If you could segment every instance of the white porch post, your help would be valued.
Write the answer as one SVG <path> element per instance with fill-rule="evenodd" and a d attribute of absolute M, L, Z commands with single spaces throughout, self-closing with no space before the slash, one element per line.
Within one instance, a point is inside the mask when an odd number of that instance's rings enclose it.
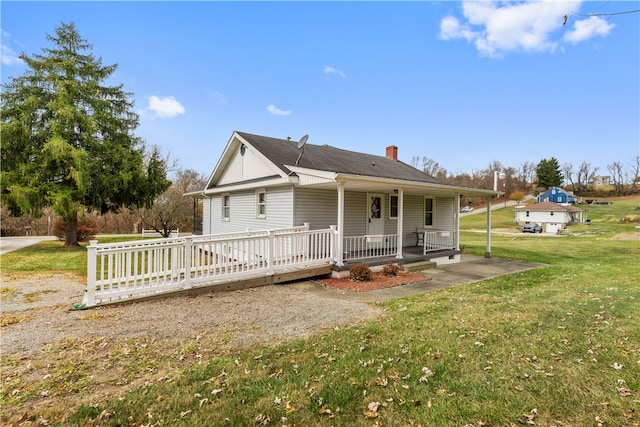
<path fill-rule="evenodd" d="M 337 240 L 336 249 L 337 254 L 336 259 L 336 263 L 339 267 L 344 265 L 343 254 L 344 228 L 344 182 L 337 182 L 338 196 L 338 201 L 337 224 L 338 232 L 336 236 Z"/>
<path fill-rule="evenodd" d="M 487 205 L 487 216 L 486 237 L 486 241 L 485 258 L 491 258 L 491 205 L 492 197 L 486 197 Z"/>
<path fill-rule="evenodd" d="M 402 251 L 403 245 L 403 204 L 404 192 L 403 188 L 398 188 L 398 206 L 397 233 L 398 237 L 397 242 L 397 250 L 396 259 L 402 259 L 403 257 Z"/>
<path fill-rule="evenodd" d="M 192 243 L 193 236 L 187 236 L 183 247 L 184 253 L 184 281 L 183 288 L 187 289 L 193 287 L 191 286 L 192 270 L 192 255 L 193 241 Z"/>
<path fill-rule="evenodd" d="M 90 240 L 87 249 L 87 286 L 86 293 L 83 299 L 86 306 L 91 307 L 96 305 L 95 301 L 96 299 L 96 286 L 97 264 L 97 250 L 98 240 Z"/>
<path fill-rule="evenodd" d="M 456 209 L 455 216 L 455 224 L 456 222 L 455 228 L 456 250 L 460 251 L 460 243 L 459 245 L 460 239 L 460 202 L 462 195 L 457 193 L 456 198 L 456 203 L 454 203 L 454 208 Z"/>

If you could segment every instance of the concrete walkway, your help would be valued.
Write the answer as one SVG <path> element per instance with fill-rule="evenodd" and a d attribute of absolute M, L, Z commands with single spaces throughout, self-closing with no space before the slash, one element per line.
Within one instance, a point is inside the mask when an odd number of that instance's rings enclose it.
<path fill-rule="evenodd" d="M 462 262 L 455 264 L 442 265 L 434 269 L 425 270 L 425 274 L 431 279 L 395 287 L 364 292 L 352 293 L 332 289 L 311 281 L 307 281 L 289 285 L 326 298 L 332 298 L 345 301 L 366 302 L 382 301 L 419 294 L 463 284 L 467 284 L 517 272 L 524 271 L 545 266 L 546 264 L 521 262 L 495 258 L 488 258 L 470 255 L 462 255 Z"/>
<path fill-rule="evenodd" d="M 54 236 L 18 236 L 14 237 L 4 237 L 0 238 L 0 255 L 5 253 L 14 251 L 22 248 L 27 247 L 45 240 L 54 240 L 57 238 Z"/>

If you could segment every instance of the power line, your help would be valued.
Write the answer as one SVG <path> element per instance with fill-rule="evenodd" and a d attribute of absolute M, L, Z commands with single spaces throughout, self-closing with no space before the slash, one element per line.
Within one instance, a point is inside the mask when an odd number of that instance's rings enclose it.
<path fill-rule="evenodd" d="M 609 16 L 625 14 L 636 13 L 640 12 L 640 8 L 636 10 L 627 11 L 619 12 L 604 13 L 584 14 L 576 14 L 576 16 L 590 17 L 593 16 Z"/>

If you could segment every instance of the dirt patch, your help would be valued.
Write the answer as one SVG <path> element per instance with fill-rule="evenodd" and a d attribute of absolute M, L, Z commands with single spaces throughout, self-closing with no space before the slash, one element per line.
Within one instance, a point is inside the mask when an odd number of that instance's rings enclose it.
<path fill-rule="evenodd" d="M 617 234 L 610 238 L 613 240 L 625 240 L 636 241 L 640 241 L 640 231 L 635 231 L 637 232 L 633 232 L 621 233 Z"/>

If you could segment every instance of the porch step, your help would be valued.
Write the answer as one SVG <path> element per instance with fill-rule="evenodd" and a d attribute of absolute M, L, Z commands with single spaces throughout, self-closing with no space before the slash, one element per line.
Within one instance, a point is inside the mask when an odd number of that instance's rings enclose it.
<path fill-rule="evenodd" d="M 403 269 L 408 272 L 415 272 L 427 270 L 432 269 L 437 267 L 437 263 L 436 262 L 428 261 L 419 261 L 421 262 L 417 262 L 405 264 L 402 265 Z"/>

